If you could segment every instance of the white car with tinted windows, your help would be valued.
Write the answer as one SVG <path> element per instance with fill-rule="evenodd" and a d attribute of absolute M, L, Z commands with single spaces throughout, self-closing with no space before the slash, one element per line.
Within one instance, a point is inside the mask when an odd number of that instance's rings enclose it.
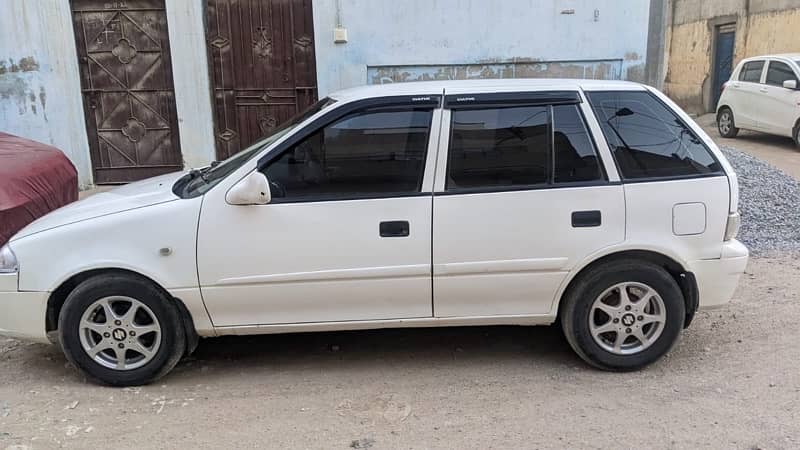
<path fill-rule="evenodd" d="M 736 138 L 740 129 L 756 131 L 793 138 L 796 145 L 800 148 L 800 53 L 756 57 L 746 59 L 740 62 L 732 74 L 731 80 L 724 84 L 723 89 L 717 108 L 717 122 L 719 133 L 725 138 Z"/>
<path fill-rule="evenodd" d="M 198 337 L 359 329 L 480 325 L 546 325 L 559 321 L 571 346 L 589 364 L 607 370 L 635 370 L 657 360 L 671 348 L 698 310 L 728 303 L 748 260 L 748 250 L 734 238 L 739 226 L 737 177 L 719 149 L 689 117 L 661 93 L 635 83 L 567 80 L 495 80 L 398 84 L 341 91 L 319 102 L 264 140 L 224 162 L 199 170 L 158 177 L 94 196 L 45 216 L 18 233 L 0 253 L 0 334 L 39 341 L 58 340 L 68 359 L 91 379 L 111 385 L 143 384 L 164 375 L 197 346 Z"/>

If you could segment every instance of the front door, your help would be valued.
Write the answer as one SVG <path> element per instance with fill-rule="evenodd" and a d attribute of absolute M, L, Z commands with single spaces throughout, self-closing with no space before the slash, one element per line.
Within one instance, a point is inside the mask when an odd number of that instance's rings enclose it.
<path fill-rule="evenodd" d="M 347 110 L 347 104 L 330 112 L 324 126 L 299 132 L 309 134 L 296 142 L 274 150 L 259 166 L 272 185 L 272 203 L 261 206 L 232 206 L 225 202 L 225 190 L 214 189 L 205 197 L 200 221 L 198 244 L 198 269 L 203 297 L 215 327 L 432 317 L 431 252 L 432 180 L 432 174 L 425 177 L 430 145 L 438 138 L 438 126 L 430 127 L 437 110 L 402 104 L 381 107 L 374 99 L 368 109 Z"/>
<path fill-rule="evenodd" d="M 591 114 L 581 110 L 578 93 L 533 93 L 527 105 L 523 93 L 496 97 L 465 94 L 448 96 L 450 132 L 447 158 L 439 160 L 434 205 L 434 313 L 436 317 L 551 314 L 556 291 L 571 268 L 591 253 L 624 240 L 624 197 L 622 185 L 608 183 L 583 118 Z"/>
<path fill-rule="evenodd" d="M 732 74 L 733 66 L 735 43 L 735 23 L 717 27 L 716 42 L 713 67 L 713 80 L 712 103 L 711 108 L 715 111 L 722 91 L 722 87 L 724 83 L 728 82 Z"/>
<path fill-rule="evenodd" d="M 223 160 L 270 134 L 278 126 L 316 101 L 317 89 L 312 4 L 312 0 L 207 0 L 207 30 L 206 34 L 213 94 L 217 159 Z"/>
<path fill-rule="evenodd" d="M 71 4 L 92 164 L 95 184 L 130 182 L 184 169 L 179 144 L 167 24 L 163 0 L 134 0 L 111 2 L 104 0 L 73 0 Z"/>

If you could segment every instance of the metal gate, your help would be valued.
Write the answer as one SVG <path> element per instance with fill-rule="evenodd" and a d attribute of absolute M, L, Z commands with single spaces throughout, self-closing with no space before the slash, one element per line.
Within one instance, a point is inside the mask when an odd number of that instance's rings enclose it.
<path fill-rule="evenodd" d="M 216 150 L 218 159 L 224 159 L 240 151 L 267 134 L 301 110 L 316 101 L 317 93 L 312 7 L 312 0 L 207 0 L 207 43 L 213 88 L 215 123 Z"/>
<path fill-rule="evenodd" d="M 71 4 L 89 141 L 95 183 L 102 184 L 128 182 L 183 169 L 179 144 L 166 16 L 163 0 L 73 0 Z"/>
<path fill-rule="evenodd" d="M 735 24 L 727 24 L 716 28 L 716 40 L 713 65 L 713 83 L 712 102 L 711 109 L 715 110 L 721 94 L 723 84 L 728 81 L 732 73 L 734 56 L 735 42 Z"/>

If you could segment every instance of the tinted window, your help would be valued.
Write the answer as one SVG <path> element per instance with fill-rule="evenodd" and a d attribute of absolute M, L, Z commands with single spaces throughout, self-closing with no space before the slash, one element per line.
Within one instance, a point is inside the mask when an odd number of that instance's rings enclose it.
<path fill-rule="evenodd" d="M 682 122 L 673 112 L 648 92 L 594 92 L 588 93 L 591 103 L 606 138 L 614 154 L 623 178 L 627 179 L 700 175 L 719 172 L 721 168 L 704 144 Z"/>
<path fill-rule="evenodd" d="M 272 197 L 279 199 L 321 199 L 354 198 L 418 192 L 423 174 L 432 112 L 417 110 L 391 110 L 383 109 L 356 113 L 323 128 L 283 154 L 267 166 L 265 172 L 271 184 Z"/>
<path fill-rule="evenodd" d="M 448 189 L 509 186 L 522 186 L 548 183 L 550 160 L 549 106 L 532 106 L 473 110 L 453 110 L 448 168 L 448 179 L 445 185 Z"/>
<path fill-rule="evenodd" d="M 554 178 L 555 183 L 595 181 L 602 178 L 595 147 L 588 133 L 577 105 L 560 105 L 553 107 L 554 153 L 554 161 L 555 165 Z"/>
<path fill-rule="evenodd" d="M 778 86 L 783 86 L 784 81 L 791 80 L 797 80 L 797 78 L 793 71 L 787 64 L 776 61 L 770 61 L 768 68 L 766 82 L 768 84 Z"/>
<path fill-rule="evenodd" d="M 763 69 L 764 65 L 764 61 L 755 61 L 751 62 L 745 63 L 740 73 L 739 78 L 740 81 L 760 83 L 761 76 Z"/>

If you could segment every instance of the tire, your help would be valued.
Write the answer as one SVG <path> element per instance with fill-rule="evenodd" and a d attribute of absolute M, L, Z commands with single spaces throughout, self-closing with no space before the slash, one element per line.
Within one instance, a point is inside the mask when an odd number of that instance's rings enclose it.
<path fill-rule="evenodd" d="M 612 371 L 630 371 L 642 368 L 658 360 L 671 349 L 679 337 L 685 318 L 685 302 L 682 292 L 673 277 L 661 267 L 642 260 L 619 260 L 596 266 L 580 276 L 568 290 L 563 299 L 561 311 L 562 328 L 571 347 L 585 361 L 596 368 Z M 622 298 L 621 289 L 625 289 L 629 299 L 637 302 L 628 304 L 630 311 L 622 303 L 615 305 L 613 300 Z M 657 295 L 651 296 L 642 295 L 646 290 Z M 617 349 L 617 337 L 622 337 L 622 342 Z M 647 305 L 639 302 L 648 297 Z M 606 334 L 599 331 L 610 329 Z M 655 322 L 659 316 L 662 322 Z"/>
<path fill-rule="evenodd" d="M 735 125 L 734 116 L 732 110 L 727 107 L 722 107 L 717 116 L 717 127 L 720 135 L 725 138 L 734 138 L 739 134 L 739 129 Z"/>
<path fill-rule="evenodd" d="M 794 139 L 795 145 L 800 151 L 800 122 L 797 122 L 799 123 L 795 126 L 794 133 Z"/>
<path fill-rule="evenodd" d="M 186 349 L 186 336 L 178 310 L 168 295 L 147 280 L 128 274 L 105 274 L 88 279 L 77 286 L 67 298 L 59 316 L 59 334 L 62 347 L 67 359 L 93 382 L 113 386 L 136 386 L 150 383 L 166 375 L 180 360 Z M 98 352 L 91 357 L 89 351 Z M 135 311 L 128 315 L 135 305 Z"/>

